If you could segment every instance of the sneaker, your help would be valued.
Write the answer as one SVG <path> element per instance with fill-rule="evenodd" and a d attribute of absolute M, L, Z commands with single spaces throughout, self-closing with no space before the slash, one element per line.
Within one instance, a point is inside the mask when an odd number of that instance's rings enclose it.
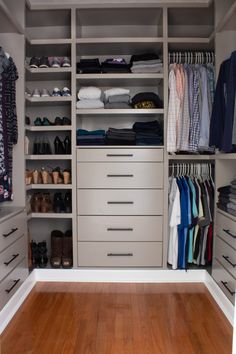
<path fill-rule="evenodd" d="M 30 61 L 30 67 L 33 68 L 38 68 L 40 64 L 40 59 L 37 57 L 33 56 Z"/>
<path fill-rule="evenodd" d="M 48 90 L 44 88 L 45 89 L 42 89 L 41 93 L 41 97 L 50 97 L 51 96 Z"/>
<path fill-rule="evenodd" d="M 59 68 L 61 67 L 61 63 L 59 58 L 58 57 L 54 57 L 51 59 L 50 66 L 53 68 Z"/>
<path fill-rule="evenodd" d="M 61 67 L 71 67 L 71 62 L 69 58 L 70 57 L 63 57 L 61 64 Z"/>
<path fill-rule="evenodd" d="M 40 58 L 39 68 L 49 68 L 49 62 L 48 57 L 43 56 L 43 57 Z"/>
<path fill-rule="evenodd" d="M 35 88 L 32 93 L 31 96 L 32 97 L 39 98 L 41 96 L 40 91 L 38 88 Z"/>
<path fill-rule="evenodd" d="M 57 97 L 62 95 L 61 92 L 59 88 L 55 87 L 53 90 L 52 95 L 53 97 Z"/>
<path fill-rule="evenodd" d="M 61 95 L 65 97 L 67 97 L 71 96 L 71 92 L 70 92 L 69 88 L 65 87 L 62 89 Z"/>

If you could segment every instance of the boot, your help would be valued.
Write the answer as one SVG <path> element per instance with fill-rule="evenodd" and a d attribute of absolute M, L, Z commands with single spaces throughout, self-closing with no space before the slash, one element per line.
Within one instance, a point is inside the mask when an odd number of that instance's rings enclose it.
<path fill-rule="evenodd" d="M 72 230 L 67 230 L 69 231 L 66 231 L 63 238 L 62 247 L 62 267 L 65 268 L 71 268 L 73 264 L 73 259 L 72 240 Z"/>
<path fill-rule="evenodd" d="M 46 241 L 44 241 L 39 243 L 38 242 L 39 258 L 39 262 L 38 264 L 40 268 L 45 268 L 47 266 L 48 260 L 47 252 Z"/>
<path fill-rule="evenodd" d="M 62 212 L 64 208 L 63 205 L 62 195 L 59 191 L 58 193 L 55 193 L 54 198 L 53 205 L 53 209 L 55 213 L 60 213 Z"/>
<path fill-rule="evenodd" d="M 55 154 L 65 154 L 65 151 L 63 143 L 57 135 L 54 140 L 54 144 Z"/>
<path fill-rule="evenodd" d="M 65 136 L 67 137 L 64 139 L 64 144 L 65 154 L 71 154 L 71 141 L 69 136 Z"/>
<path fill-rule="evenodd" d="M 31 199 L 31 208 L 32 212 L 39 213 L 41 212 L 41 205 L 42 195 L 39 193 L 34 193 Z"/>
<path fill-rule="evenodd" d="M 51 233 L 51 257 L 50 262 L 52 267 L 55 268 L 60 268 L 62 260 L 62 250 L 63 234 L 61 231 L 57 230 L 53 230 Z"/>
<path fill-rule="evenodd" d="M 72 205 L 71 192 L 67 192 L 66 194 L 65 192 L 64 203 L 64 207 L 65 213 L 71 213 L 72 211 Z"/>

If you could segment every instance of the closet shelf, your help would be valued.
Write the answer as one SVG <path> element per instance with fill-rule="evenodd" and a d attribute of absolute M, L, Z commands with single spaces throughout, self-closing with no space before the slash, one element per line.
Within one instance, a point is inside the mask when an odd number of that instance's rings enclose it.
<path fill-rule="evenodd" d="M 161 43 L 163 42 L 163 38 L 161 37 L 102 37 L 98 38 L 94 37 L 96 38 L 77 38 L 76 41 L 77 44 L 90 44 L 109 43 L 113 44 L 118 43 Z"/>
<path fill-rule="evenodd" d="M 215 160 L 215 155 L 204 155 L 198 154 L 200 155 L 193 155 L 187 154 L 185 155 L 177 154 L 175 155 L 168 155 L 168 160 L 175 160 L 179 161 L 183 160 L 187 160 L 191 161 L 192 160 L 196 161 L 211 160 Z"/>
<path fill-rule="evenodd" d="M 60 38 L 50 39 L 34 39 L 26 38 L 30 45 L 51 45 L 70 44 L 72 43 L 72 39 L 64 39 Z"/>
<path fill-rule="evenodd" d="M 76 114 L 81 115 L 149 115 L 164 114 L 164 109 L 135 109 L 129 108 L 131 109 L 76 109 Z"/>
<path fill-rule="evenodd" d="M 217 160 L 236 160 L 236 153 L 229 153 L 225 154 L 227 153 L 224 154 L 220 153 L 221 154 L 216 154 L 215 157 Z"/>
<path fill-rule="evenodd" d="M 120 85 L 135 86 L 143 86 L 151 84 L 157 86 L 160 81 L 164 79 L 164 73 L 141 73 L 137 74 L 133 73 L 125 73 L 115 74 L 101 73 L 99 74 L 77 74 L 76 77 L 77 80 L 82 82 L 83 85 L 90 84 L 90 80 L 98 81 L 98 85 L 103 86 L 110 86 L 108 85 L 115 86 L 118 80 Z"/>
<path fill-rule="evenodd" d="M 70 160 L 72 159 L 72 155 L 26 155 L 26 160 Z"/>
<path fill-rule="evenodd" d="M 27 65 L 25 66 L 26 72 L 26 80 L 29 81 L 45 81 L 64 80 L 62 79 L 67 80 L 69 81 L 71 77 L 72 69 L 71 67 L 65 68 L 62 67 L 58 68 L 41 68 L 35 69 L 37 68 L 31 68 Z"/>
<path fill-rule="evenodd" d="M 78 145 L 75 147 L 78 149 L 115 149 L 162 149 L 165 147 L 161 145 L 155 146 L 157 145 L 147 145 L 143 146 L 137 145 L 100 145 L 96 146 L 98 145 Z"/>
<path fill-rule="evenodd" d="M 36 103 L 54 102 L 68 102 L 72 101 L 72 97 L 71 96 L 67 97 L 51 97 L 53 96 L 47 97 L 29 97 L 27 96 L 25 97 L 26 101 L 33 103 L 35 102 Z"/>
<path fill-rule="evenodd" d="M 218 212 L 227 217 L 227 218 L 231 218 L 235 223 L 236 221 L 236 217 L 218 208 L 217 207 L 217 212 Z"/>
<path fill-rule="evenodd" d="M 26 185 L 26 190 L 35 190 L 39 189 L 43 190 L 52 189 L 61 189 L 63 190 L 68 189 L 72 189 L 72 185 L 70 184 L 29 184 L 31 185 Z"/>
<path fill-rule="evenodd" d="M 53 73 L 58 73 L 71 72 L 72 70 L 72 68 L 71 67 L 67 67 L 53 68 L 52 67 L 46 68 L 32 68 L 27 65 L 25 66 L 26 70 L 32 74 Z"/>
<path fill-rule="evenodd" d="M 26 126 L 25 129 L 27 131 L 41 132 L 45 131 L 68 131 L 72 130 L 72 126 L 71 125 L 68 125 L 64 126 Z"/>
<path fill-rule="evenodd" d="M 35 218 L 39 218 L 56 219 L 70 219 L 74 216 L 73 215 L 72 213 L 32 213 L 28 215 L 28 218 L 29 220 Z"/>

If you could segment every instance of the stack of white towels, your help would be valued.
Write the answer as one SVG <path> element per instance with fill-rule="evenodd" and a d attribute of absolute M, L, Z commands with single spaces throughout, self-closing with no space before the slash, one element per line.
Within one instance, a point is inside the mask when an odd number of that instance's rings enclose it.
<path fill-rule="evenodd" d="M 104 104 L 102 100 L 101 99 L 102 92 L 100 88 L 91 86 L 89 87 L 81 87 L 78 93 L 78 99 L 76 106 L 79 109 L 95 109 L 104 108 Z"/>

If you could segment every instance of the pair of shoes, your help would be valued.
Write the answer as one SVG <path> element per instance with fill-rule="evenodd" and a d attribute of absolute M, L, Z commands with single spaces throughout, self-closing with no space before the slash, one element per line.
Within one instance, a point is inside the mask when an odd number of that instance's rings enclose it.
<path fill-rule="evenodd" d="M 54 124 L 55 125 L 71 125 L 71 121 L 70 119 L 66 117 L 62 117 L 62 118 L 57 116 L 55 119 Z"/>
<path fill-rule="evenodd" d="M 69 88 L 65 87 L 61 90 L 59 88 L 55 87 L 53 90 L 52 95 L 54 97 L 67 97 L 71 96 L 71 92 L 70 92 Z"/>
<path fill-rule="evenodd" d="M 33 68 L 49 68 L 50 64 L 49 63 L 48 57 L 44 56 L 40 57 L 33 56 L 30 61 L 30 67 Z"/>
<path fill-rule="evenodd" d="M 33 144 L 33 155 L 48 155 L 52 154 L 51 146 L 49 141 L 45 136 L 41 139 L 37 137 L 36 137 Z"/>
<path fill-rule="evenodd" d="M 55 268 L 60 268 L 61 266 L 64 268 L 71 268 L 73 264 L 72 238 L 72 230 L 68 230 L 64 233 L 58 230 L 53 230 L 51 233 L 51 255 L 50 262 L 52 267 Z"/>
<path fill-rule="evenodd" d="M 58 184 L 62 183 L 67 184 L 71 183 L 71 171 L 68 169 L 64 169 L 64 171 L 61 170 L 60 167 L 57 167 L 52 170 L 52 183 L 54 184 Z"/>
<path fill-rule="evenodd" d="M 49 126 L 53 125 L 53 123 L 49 121 L 50 120 L 46 117 L 42 117 L 44 118 L 42 120 L 41 117 L 37 117 L 34 122 L 34 125 L 37 126 Z"/>
<path fill-rule="evenodd" d="M 69 136 L 66 136 L 64 140 L 65 141 L 61 141 L 61 140 L 57 135 L 54 140 L 54 149 L 55 154 L 59 154 L 57 155 L 64 154 L 71 154 L 71 141 Z"/>
<path fill-rule="evenodd" d="M 51 95 L 49 91 L 45 88 L 41 90 L 40 90 L 37 88 L 36 88 L 32 91 L 31 96 L 32 97 L 36 98 L 45 97 L 50 97 Z"/>
<path fill-rule="evenodd" d="M 72 205 L 71 192 L 66 192 L 64 196 L 64 199 L 61 192 L 58 192 L 54 194 L 53 209 L 55 213 L 60 213 L 62 212 L 67 213 L 71 213 L 72 211 Z"/>
<path fill-rule="evenodd" d="M 30 117 L 29 116 L 25 116 L 25 125 L 30 125 L 31 123 Z"/>
<path fill-rule="evenodd" d="M 51 68 L 67 67 L 71 67 L 71 62 L 69 58 L 67 57 L 48 57 L 44 56 L 40 57 L 33 56 L 30 60 L 30 67 L 33 68 L 46 68 L 53 67 Z"/>
<path fill-rule="evenodd" d="M 51 200 L 50 195 L 49 193 L 42 193 L 44 194 L 38 193 L 34 193 L 31 199 L 31 211 L 37 213 L 47 213 L 51 211 L 52 209 L 52 204 Z"/>
<path fill-rule="evenodd" d="M 30 244 L 31 248 L 31 259 L 32 267 L 37 267 L 44 268 L 46 267 L 48 262 L 47 249 L 46 241 L 39 242 L 38 245 L 36 242 L 32 241 Z"/>

